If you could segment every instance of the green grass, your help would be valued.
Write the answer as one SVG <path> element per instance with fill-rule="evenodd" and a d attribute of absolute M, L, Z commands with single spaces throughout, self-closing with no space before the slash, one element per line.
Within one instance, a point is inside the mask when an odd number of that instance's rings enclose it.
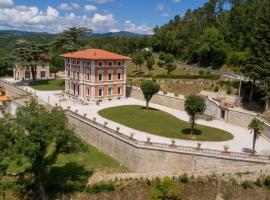
<path fill-rule="evenodd" d="M 153 70 L 149 71 L 146 65 L 146 62 L 143 66 L 142 64 L 142 72 L 140 72 L 140 66 L 137 66 L 137 70 L 136 71 L 136 66 L 132 61 L 128 61 L 127 66 L 127 75 L 129 76 L 133 76 L 141 73 L 144 75 L 151 74 L 154 76 L 163 74 L 167 74 L 167 70 L 163 67 L 163 68 L 158 67 L 157 65 L 158 59 L 154 59 L 156 60 L 156 64 L 154 65 Z M 197 70 L 186 68 L 181 66 L 177 66 L 177 68 L 170 74 L 177 75 L 184 75 L 188 74 L 193 75 L 197 75 L 199 71 Z"/>
<path fill-rule="evenodd" d="M 38 81 L 34 83 L 33 82 L 31 83 L 30 84 L 31 87 L 37 90 L 46 91 L 47 91 L 64 90 L 65 82 L 63 79 L 55 79 L 51 80 L 44 80 Z"/>
<path fill-rule="evenodd" d="M 103 153 L 94 147 L 88 144 L 86 146 L 86 151 L 78 153 L 67 155 L 60 155 L 55 166 L 63 166 L 71 162 L 76 163 L 81 166 L 84 166 L 85 169 L 91 171 L 97 172 L 112 173 L 125 172 L 129 172 L 129 169 L 107 155 Z"/>
<path fill-rule="evenodd" d="M 86 185 L 89 179 L 93 174 L 98 172 L 103 174 L 114 173 L 118 173 L 131 172 L 128 168 L 122 165 L 115 160 L 100 151 L 91 145 L 85 144 L 85 148 L 83 152 L 66 155 L 61 155 L 57 158 L 57 162 L 49 169 L 47 179 L 47 190 L 51 199 L 55 199 L 58 194 L 78 192 L 86 190 Z M 27 180 L 30 181 L 28 176 L 24 177 L 26 182 L 22 184 L 18 182 L 18 177 L 11 177 L 5 176 L 3 180 L 0 180 L 0 188 L 2 184 L 6 186 L 9 184 L 14 186 L 14 188 L 25 188 L 29 187 Z M 8 167 L 7 172 L 14 174 L 17 174 L 24 171 L 24 170 L 27 165 L 25 160 L 21 160 L 20 164 L 15 162 L 2 161 L 0 164 L 4 166 L 8 162 L 9 166 Z M 9 188 L 7 193 L 15 199 L 16 189 Z"/>
<path fill-rule="evenodd" d="M 122 106 L 109 108 L 99 111 L 99 114 L 103 117 L 122 124 L 129 127 L 137 130 L 146 132 L 152 134 L 172 138 L 189 140 L 210 141 L 224 141 L 232 139 L 233 135 L 228 132 L 215 128 L 200 125 L 196 125 L 194 137 L 190 137 L 190 124 L 175 117 L 165 112 L 158 110 L 152 109 L 146 112 L 143 107 L 135 105 L 129 105 L 127 106 Z"/>
<path fill-rule="evenodd" d="M 85 150 L 81 152 L 77 153 L 69 154 L 60 154 L 55 164 L 54 163 L 54 167 L 63 167 L 72 163 L 84 168 L 85 170 L 89 171 L 105 173 L 129 172 L 128 168 L 122 165 L 118 162 L 109 156 L 100 151 L 96 148 L 88 144 L 85 144 Z M 9 166 L 7 171 L 11 173 L 16 173 L 24 171 L 25 167 L 27 167 L 27 161 L 25 160 L 21 160 L 20 163 L 8 161 Z M 5 164 L 5 161 L 2 163 Z"/>

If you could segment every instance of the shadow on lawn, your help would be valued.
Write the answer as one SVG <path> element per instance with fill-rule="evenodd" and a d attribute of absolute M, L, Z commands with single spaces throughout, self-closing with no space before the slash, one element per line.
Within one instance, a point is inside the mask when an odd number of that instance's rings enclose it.
<path fill-rule="evenodd" d="M 149 107 L 148 109 L 144 106 L 143 106 L 140 108 L 144 111 L 146 111 L 146 110 L 148 111 L 158 111 L 158 109 L 153 108 Z"/>
<path fill-rule="evenodd" d="M 183 129 L 182 132 L 183 134 L 190 135 L 191 131 L 191 129 L 189 128 L 185 128 L 187 129 Z M 201 135 L 202 134 L 201 130 L 195 129 L 194 128 L 193 135 Z"/>
<path fill-rule="evenodd" d="M 78 191 L 82 191 L 84 190 L 88 180 L 93 174 L 93 171 L 89 171 L 84 168 L 84 167 L 77 164 L 78 163 L 70 162 L 63 166 L 59 167 L 54 167 L 50 169 L 48 179 L 48 190 L 52 196 L 52 199 L 58 195 L 56 194 L 63 193 L 69 193 Z"/>

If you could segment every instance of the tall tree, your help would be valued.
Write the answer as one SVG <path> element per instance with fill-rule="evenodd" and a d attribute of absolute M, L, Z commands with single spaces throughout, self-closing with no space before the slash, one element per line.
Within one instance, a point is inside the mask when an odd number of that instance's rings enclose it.
<path fill-rule="evenodd" d="M 153 70 L 153 66 L 155 65 L 155 59 L 152 57 L 151 57 L 147 59 L 147 64 L 146 64 L 149 71 Z"/>
<path fill-rule="evenodd" d="M 31 71 L 33 81 L 36 81 L 37 66 L 47 64 L 48 62 L 48 45 L 40 44 L 31 44 L 24 47 L 14 49 L 12 53 L 13 58 L 14 58 L 13 62 L 14 66 L 21 66 L 27 68 Z"/>
<path fill-rule="evenodd" d="M 141 84 L 141 89 L 143 93 L 144 97 L 146 101 L 146 108 L 148 111 L 149 107 L 149 103 L 152 98 L 154 94 L 158 93 L 160 89 L 160 85 L 154 81 L 150 80 L 144 80 Z"/>
<path fill-rule="evenodd" d="M 192 136 L 194 132 L 194 130 L 196 116 L 203 114 L 206 108 L 205 99 L 201 96 L 192 94 L 186 98 L 184 106 L 185 106 L 185 110 L 190 117 L 191 126 L 191 130 L 190 132 Z"/>
<path fill-rule="evenodd" d="M 141 66 L 140 67 L 140 71 L 142 71 L 142 68 L 141 67 L 144 63 L 144 57 L 141 51 L 137 51 L 132 57 L 132 61 L 136 66 L 136 72 L 137 70 L 137 65 Z"/>
<path fill-rule="evenodd" d="M 50 52 L 49 56 L 51 63 L 55 70 L 56 71 L 62 70 L 64 67 L 64 60 L 60 55 L 64 53 L 76 51 L 81 50 L 85 48 L 87 43 L 87 33 L 91 32 L 92 30 L 84 28 L 71 28 L 67 30 L 66 30 L 62 33 L 59 34 L 50 45 Z"/>
<path fill-rule="evenodd" d="M 263 127 L 263 122 L 262 122 L 256 118 L 255 118 L 250 122 L 249 126 L 248 126 L 251 131 L 251 134 L 253 131 L 253 144 L 252 149 L 255 154 L 255 146 L 257 139 L 258 141 L 259 136 L 261 136 L 264 130 Z"/>
<path fill-rule="evenodd" d="M 6 190 L 5 186 L 1 184 L 1 179 L 6 175 L 6 171 L 8 167 L 8 163 L 15 159 L 18 155 L 14 154 L 14 149 L 18 137 L 16 133 L 17 129 L 17 127 L 11 115 L 7 114 L 4 117 L 0 118 L 0 150 L 1 148 L 0 155 L 0 196 L 1 194 L 4 200 L 5 198 L 5 190 Z"/>
<path fill-rule="evenodd" d="M 14 121 L 14 125 L 18 139 L 16 141 L 15 148 L 12 150 L 15 152 L 27 161 L 27 166 L 25 173 L 32 176 L 37 187 L 38 187 L 42 200 L 47 200 L 48 198 L 46 189 L 48 173 L 55 162 L 59 154 L 67 154 L 75 152 L 81 149 L 81 142 L 79 138 L 74 135 L 74 130 L 70 128 L 68 121 L 63 111 L 57 108 L 52 108 L 51 110 L 47 110 L 44 106 L 38 104 L 37 100 L 33 99 L 24 107 L 18 107 Z M 0 129 L 6 129 L 6 125 L 0 122 Z"/>
<path fill-rule="evenodd" d="M 261 80 L 268 78 L 270 75 L 270 15 L 269 11 L 270 7 L 270 2 L 266 0 L 262 0 L 261 3 L 260 7 L 258 9 L 260 10 L 260 14 L 255 21 L 257 22 L 254 31 L 254 38 L 252 44 L 250 53 L 249 58 L 246 65 L 244 69 L 245 73 L 252 81 L 252 83 L 249 96 L 249 105 L 252 101 L 252 98 L 255 84 L 257 80 L 263 81 Z"/>

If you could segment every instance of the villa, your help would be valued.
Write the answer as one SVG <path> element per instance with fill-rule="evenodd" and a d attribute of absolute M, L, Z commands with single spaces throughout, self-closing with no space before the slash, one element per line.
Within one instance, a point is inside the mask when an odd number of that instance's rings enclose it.
<path fill-rule="evenodd" d="M 16 80 L 31 80 L 33 78 L 32 75 L 30 68 L 25 67 L 18 65 L 17 64 L 13 71 L 15 81 Z M 36 68 L 36 79 L 39 80 L 46 79 L 50 78 L 50 68 L 48 62 L 47 62 L 43 64 L 45 65 L 38 65 Z"/>
<path fill-rule="evenodd" d="M 125 56 L 102 50 L 98 49 L 88 49 L 62 55 L 65 59 L 65 75 L 66 79 L 65 84 L 65 93 L 71 96 L 83 99 L 90 101 L 97 101 L 126 98 L 126 62 L 131 59 Z"/>

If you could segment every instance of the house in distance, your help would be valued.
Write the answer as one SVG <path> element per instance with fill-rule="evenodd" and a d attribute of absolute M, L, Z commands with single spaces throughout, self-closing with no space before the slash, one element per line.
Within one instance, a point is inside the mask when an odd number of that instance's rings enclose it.
<path fill-rule="evenodd" d="M 65 59 L 65 91 L 68 95 L 82 99 L 90 101 L 98 101 L 115 99 L 126 98 L 126 62 L 131 59 L 125 56 L 102 50 L 98 49 L 88 49 L 86 50 L 69 53 L 62 55 Z"/>

